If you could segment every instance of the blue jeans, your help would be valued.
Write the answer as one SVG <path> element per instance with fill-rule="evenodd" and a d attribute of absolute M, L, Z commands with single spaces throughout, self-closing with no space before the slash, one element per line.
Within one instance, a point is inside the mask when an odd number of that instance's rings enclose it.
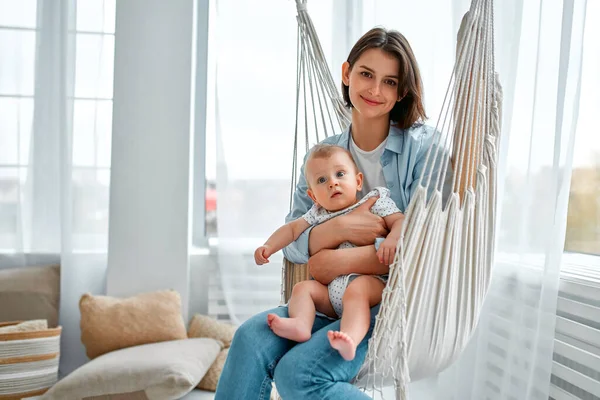
<path fill-rule="evenodd" d="M 282 317 L 288 317 L 288 307 L 280 307 L 255 315 L 240 326 L 235 335 L 217 387 L 215 400 L 269 400 L 272 381 L 275 381 L 280 396 L 285 400 L 309 400 L 340 399 L 355 400 L 371 398 L 349 382 L 357 375 L 367 354 L 368 341 L 371 336 L 379 306 L 371 308 L 371 323 L 367 334 L 357 348 L 354 360 L 346 361 L 331 347 L 327 337 L 327 331 L 340 329 L 340 320 L 333 321 L 324 317 L 317 316 L 313 326 L 311 339 L 303 343 L 298 343 L 279 337 L 272 332 L 267 324 L 267 313 L 274 313 Z"/>

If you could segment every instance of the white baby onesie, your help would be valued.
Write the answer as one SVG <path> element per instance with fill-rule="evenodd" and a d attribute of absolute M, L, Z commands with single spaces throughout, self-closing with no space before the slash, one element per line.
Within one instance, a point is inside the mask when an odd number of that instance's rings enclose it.
<path fill-rule="evenodd" d="M 372 197 L 379 196 L 379 197 L 370 210 L 374 214 L 383 217 L 396 213 L 400 211 L 390 196 L 390 192 L 387 188 L 381 187 L 376 187 L 355 204 L 345 209 L 334 212 L 330 212 L 316 204 L 302 217 L 312 226 L 317 225 L 335 217 L 346 214 L 362 204 Z M 341 317 L 343 309 L 342 302 L 342 298 L 345 290 L 349 283 L 360 274 L 352 274 L 339 276 L 329 283 L 328 288 L 330 301 L 337 315 Z M 349 242 L 344 242 L 337 248 L 348 248 L 356 246 Z M 387 275 L 375 276 L 385 282 L 387 281 Z"/>

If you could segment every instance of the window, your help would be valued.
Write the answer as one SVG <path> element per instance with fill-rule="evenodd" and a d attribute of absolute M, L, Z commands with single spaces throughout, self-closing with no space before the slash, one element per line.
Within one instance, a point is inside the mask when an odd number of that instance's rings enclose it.
<path fill-rule="evenodd" d="M 206 182 L 205 204 L 195 201 L 195 214 L 201 206 L 206 212 L 205 225 L 209 244 L 235 242 L 236 272 L 221 259 L 215 265 L 210 278 L 208 314 L 220 319 L 244 320 L 249 316 L 279 303 L 281 282 L 281 252 L 273 256 L 268 268 L 256 268 L 253 257 L 254 248 L 266 240 L 269 234 L 282 224 L 289 206 L 296 96 L 296 5 L 292 2 L 268 1 L 259 8 L 247 4 L 241 7 L 235 0 L 218 1 L 220 18 L 216 19 L 215 2 L 210 2 L 208 67 L 207 76 L 206 168 L 204 175 Z M 310 15 L 317 29 L 326 58 L 334 66 L 332 70 L 337 74 L 348 49 L 333 43 L 346 43 L 347 27 L 341 23 L 346 21 L 338 11 L 346 12 L 346 2 L 324 1 L 309 3 Z M 216 227 L 216 210 L 218 206 L 230 213 L 222 218 Z M 217 190 L 228 197 L 214 199 Z M 219 44 L 218 53 L 218 78 L 216 73 L 217 53 L 217 39 Z M 225 251 L 219 248 L 218 257 L 224 257 Z M 195 218 L 194 231 L 198 230 L 198 219 Z M 226 181 L 230 184 L 217 187 Z M 256 23 L 264 19 L 267 23 Z"/>
<path fill-rule="evenodd" d="M 112 119 L 113 77 L 115 34 L 115 18 L 116 0 L 95 0 L 77 3 L 75 42 L 75 80 L 73 106 L 73 225 L 74 239 L 78 239 L 80 243 L 74 243 L 76 249 L 91 250 L 106 248 L 106 244 L 108 228 Z"/>
<path fill-rule="evenodd" d="M 565 243 L 559 290 L 550 394 L 551 399 L 577 398 L 595 400 L 600 399 L 600 313 L 600 132 L 597 121 L 597 113 L 600 106 L 600 52 L 593 40 L 600 36 L 600 2 L 587 2 L 581 82 L 581 92 L 567 220 Z"/>
<path fill-rule="evenodd" d="M 216 96 L 215 89 L 216 63 L 215 56 L 216 12 L 215 1 L 210 1 L 209 10 L 208 46 L 207 59 L 207 87 L 206 94 L 207 98 L 206 119 L 206 143 L 205 176 L 206 182 L 205 193 L 205 211 L 206 237 L 216 237 L 218 233 L 217 220 L 217 189 L 216 184 L 217 170 L 217 152 L 215 118 L 215 100 Z"/>
<path fill-rule="evenodd" d="M 50 30 L 65 24 L 60 15 L 64 10 L 59 6 L 39 7 L 36 0 L 0 0 L 0 220 L 0 251 L 32 250 L 27 237 L 41 226 L 55 225 L 58 215 L 53 211 L 43 218 L 37 218 L 32 210 L 39 210 L 39 202 L 56 194 L 62 182 L 46 169 L 51 165 L 57 171 L 62 162 L 64 132 L 57 131 L 54 136 L 45 131 L 47 119 L 61 118 L 63 109 L 54 107 L 64 96 L 64 91 L 51 66 L 59 66 L 66 77 L 67 125 L 72 127 L 72 136 L 68 137 L 72 144 L 71 177 L 73 246 L 77 250 L 93 250 L 106 247 L 106 234 L 108 227 L 108 208 L 112 119 L 112 96 L 114 53 L 115 0 L 93 0 L 77 3 L 72 26 L 74 30 L 66 32 L 67 37 L 44 34 L 42 30 L 46 26 Z M 67 43 L 66 51 L 59 45 Z M 38 26 L 38 21 L 43 21 L 44 26 Z"/>
<path fill-rule="evenodd" d="M 215 1 L 197 2 L 196 9 L 196 46 L 193 55 L 195 59 L 195 70 L 193 98 L 193 121 L 194 125 L 192 129 L 194 137 L 193 170 L 193 194 L 191 218 L 192 230 L 192 245 L 197 248 L 207 248 L 209 238 L 215 238 L 217 233 L 217 212 L 216 167 L 216 152 L 214 114 L 215 84 L 214 86 L 215 72 L 214 40 L 215 30 L 216 8 Z"/>
<path fill-rule="evenodd" d="M 18 216 L 20 199 L 22 195 L 21 189 L 25 183 L 26 171 L 29 159 L 29 149 L 34 103 L 34 73 L 37 23 L 36 18 L 37 4 L 35 0 L 16 2 L 0 0 L 0 111 L 0 172 L 0 249 L 13 249 L 16 245 L 16 233 L 19 228 Z"/>
<path fill-rule="evenodd" d="M 592 42 L 592 38 L 600 37 L 600 26 L 597 22 L 600 18 L 600 4 L 596 2 L 588 2 L 584 38 L 584 51 L 582 65 L 581 96 L 574 154 L 574 161 L 571 182 L 565 245 L 565 251 L 571 252 L 592 254 L 600 256 L 600 130 L 597 119 L 600 102 L 600 52 Z"/>
<path fill-rule="evenodd" d="M 234 147 L 225 143 L 228 151 L 239 151 L 241 155 L 257 149 L 270 141 L 274 141 L 270 155 L 257 165 L 239 164 L 227 165 L 228 173 L 236 179 L 254 182 L 257 192 L 264 188 L 258 181 L 258 177 L 269 180 L 276 204 L 289 204 L 289 177 L 292 166 L 291 151 L 294 117 L 295 90 L 294 83 L 296 59 L 286 60 L 282 71 L 272 68 L 263 68 L 263 65 L 279 65 L 283 62 L 273 53 L 264 54 L 260 46 L 240 45 L 239 26 L 247 23 L 255 24 L 240 12 L 238 24 L 231 20 L 226 22 L 239 27 L 222 40 L 226 49 L 226 60 L 222 61 L 220 73 L 228 66 L 235 64 L 230 56 L 237 51 L 239 59 L 249 60 L 246 65 L 258 83 L 253 92 L 260 94 L 262 83 L 269 84 L 269 95 L 281 99 L 285 107 L 280 116 L 272 113 L 271 118 L 278 120 L 268 125 L 279 125 L 277 131 L 267 128 L 260 132 L 255 131 L 257 124 L 247 130 L 247 141 Z M 194 139 L 204 141 L 205 148 L 204 183 L 195 178 L 195 186 L 205 184 L 204 199 L 195 199 L 194 204 L 194 214 L 204 213 L 204 220 L 200 221 L 194 216 L 194 246 L 204 246 L 211 237 L 213 244 L 218 236 L 217 217 L 217 165 L 219 149 L 216 132 L 216 57 L 217 25 L 216 1 L 209 1 L 208 48 L 206 78 L 206 120 L 205 131 Z M 334 47 L 333 43 L 347 43 L 351 47 L 350 26 L 340 25 L 340 21 L 345 21 L 340 15 L 351 9 L 350 2 L 337 3 L 332 1 L 310 3 L 310 14 L 319 32 L 320 40 L 337 82 L 341 80 L 339 67 L 347 55 L 348 48 L 341 46 Z M 273 17 L 263 29 L 253 28 L 253 39 L 270 36 L 281 27 L 295 24 L 295 4 L 272 2 L 261 7 L 271 12 Z M 256 108 L 249 112 L 240 107 L 239 114 L 233 119 L 240 121 L 248 118 L 256 120 L 257 116 L 252 114 Z M 233 84 L 220 89 L 220 96 L 234 97 L 237 85 Z M 296 49 L 295 38 L 286 36 L 282 42 L 291 49 Z M 274 214 L 269 209 L 269 215 L 274 216 L 278 222 L 283 222 L 285 213 Z M 202 39 L 203 33 L 199 24 L 198 39 Z M 256 62 L 263 56 L 267 57 L 266 61 Z M 202 62 L 200 54 L 197 62 Z M 234 79 L 244 79 L 241 75 Z M 252 85 L 243 85 L 246 89 Z M 227 8 L 227 0 L 223 5 Z M 265 175 L 266 167 L 269 175 Z M 270 167 L 277 164 L 277 168 Z"/>

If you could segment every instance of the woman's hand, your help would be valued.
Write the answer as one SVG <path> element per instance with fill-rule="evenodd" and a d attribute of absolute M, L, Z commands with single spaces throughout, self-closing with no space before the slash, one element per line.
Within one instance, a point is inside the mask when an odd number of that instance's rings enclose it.
<path fill-rule="evenodd" d="M 370 209 L 379 197 L 373 197 L 349 213 L 342 216 L 336 217 L 314 227 L 310 233 L 309 240 L 309 254 L 313 256 L 324 249 L 336 249 L 342 243 L 347 241 L 357 246 L 374 245 L 375 239 L 387 236 L 388 233 L 384 219 L 371 213 Z"/>
<path fill-rule="evenodd" d="M 364 203 L 349 213 L 345 215 L 338 217 L 340 219 L 339 224 L 345 241 L 347 241 L 357 246 L 364 246 L 374 244 L 376 239 L 387 236 L 388 232 L 384 219 L 372 213 L 370 210 L 379 197 L 371 197 Z"/>

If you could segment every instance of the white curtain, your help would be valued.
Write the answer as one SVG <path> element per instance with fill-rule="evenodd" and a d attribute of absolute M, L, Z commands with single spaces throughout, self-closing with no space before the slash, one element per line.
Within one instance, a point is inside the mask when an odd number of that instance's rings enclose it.
<path fill-rule="evenodd" d="M 435 377 L 412 385 L 412 399 L 548 399 L 558 284 L 564 239 L 574 143 L 578 117 L 584 28 L 586 1 L 508 0 L 495 3 L 496 65 L 504 90 L 503 134 L 500 161 L 498 236 L 493 281 L 478 329 L 467 351 L 452 367 Z M 280 258 L 273 257 L 271 265 L 255 268 L 250 252 L 281 224 L 288 208 L 295 101 L 296 26 L 294 2 L 261 2 L 261 7 L 245 6 L 231 0 L 219 0 L 215 47 L 217 63 L 216 92 L 217 169 L 219 264 L 225 298 L 235 321 L 241 320 L 279 302 Z M 463 14 L 469 7 L 470 0 L 375 1 L 309 1 L 308 7 L 322 41 L 335 77 L 353 42 L 376 24 L 401 31 L 412 45 L 421 68 L 429 123 L 435 125 L 454 61 L 456 34 Z"/>
<path fill-rule="evenodd" d="M 592 125 L 584 121 L 588 116 L 579 110 L 579 104 L 591 104 L 591 98 L 582 95 L 582 71 L 584 54 L 593 52 L 591 31 L 585 29 L 592 21 L 587 14 L 590 1 L 514 1 L 510 6 L 504 2 L 496 6 L 497 50 L 498 67 L 505 90 L 504 140 L 500 163 L 503 180 L 500 188 L 497 250 L 492 283 L 478 329 L 468 349 L 456 363 L 437 377 L 437 384 L 428 386 L 424 398 L 447 399 L 548 399 L 550 394 L 550 378 L 552 371 L 558 289 L 565 237 L 570 186 L 573 166 L 591 161 L 574 160 L 575 140 L 593 146 Z"/>
<path fill-rule="evenodd" d="M 440 375 L 412 385 L 413 399 L 547 399 L 549 395 L 559 277 L 565 232 L 574 143 L 579 110 L 581 70 L 586 2 L 571 2 L 510 0 L 495 3 L 496 65 L 504 90 L 503 136 L 500 152 L 500 182 L 498 203 L 497 242 L 493 279 L 479 326 L 468 348 L 459 360 Z M 402 31 L 411 43 L 423 73 L 426 105 L 431 125 L 435 123 L 442 101 L 449 72 L 453 65 L 456 33 L 461 19 L 470 2 L 466 0 L 414 2 L 383 1 L 368 6 L 363 2 L 363 31 L 374 25 L 382 25 Z"/>
<path fill-rule="evenodd" d="M 86 360 L 80 340 L 78 303 L 80 295 L 86 292 L 103 293 L 106 262 L 112 109 L 112 74 L 114 47 L 114 20 L 115 0 L 99 0 L 80 2 L 73 0 L 44 1 L 38 0 L 8 1 L 0 1 L 0 129 L 0 252 L 6 264 L 25 267 L 40 254 L 47 255 L 49 260 L 61 259 L 61 295 L 59 319 L 62 326 L 61 375 L 70 372 Z"/>
<path fill-rule="evenodd" d="M 213 84 L 208 103 L 208 175 L 210 180 L 210 135 L 216 131 L 216 165 L 218 248 L 218 260 L 222 294 L 228 308 L 229 318 L 238 323 L 256 313 L 279 305 L 282 257 L 280 253 L 273 256 L 270 263 L 259 268 L 254 264 L 253 253 L 282 222 L 289 209 L 292 147 L 295 116 L 296 58 L 296 8 L 294 2 L 271 0 L 258 3 L 230 0 L 218 0 L 210 22 L 216 22 L 211 29 L 212 38 L 209 50 L 209 88 Z M 322 38 L 326 53 L 331 55 L 333 10 L 333 1 L 311 3 L 312 15 L 323 33 Z"/>

